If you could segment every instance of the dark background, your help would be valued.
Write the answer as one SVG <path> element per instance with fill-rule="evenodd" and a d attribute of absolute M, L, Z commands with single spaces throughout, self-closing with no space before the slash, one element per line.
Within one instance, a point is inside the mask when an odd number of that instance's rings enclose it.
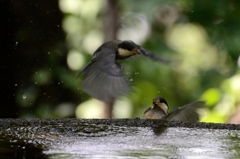
<path fill-rule="evenodd" d="M 1 32 L 1 73 L 2 71 L 1 86 L 2 93 L 1 100 L 1 108 L 0 117 L 18 117 L 22 110 L 17 100 L 17 93 L 23 91 L 27 88 L 32 89 L 32 87 L 37 87 L 35 90 L 39 96 L 30 104 L 34 107 L 30 107 L 32 112 L 34 113 L 36 103 L 46 101 L 44 102 L 49 102 L 54 105 L 63 100 L 62 95 L 66 98 L 71 98 L 67 92 L 66 88 L 63 88 L 57 84 L 57 78 L 54 71 L 52 81 L 48 86 L 38 87 L 31 78 L 32 74 L 40 68 L 44 67 L 53 71 L 59 66 L 66 67 L 65 61 L 66 47 L 64 43 L 65 36 L 61 26 L 61 22 L 63 15 L 59 10 L 57 1 L 37 1 L 33 3 L 28 1 L 1 1 L 1 9 L 3 20 Z M 53 61 L 49 61 L 48 52 L 55 53 Z M 47 91 L 47 96 L 42 94 Z M 55 99 L 53 100 L 49 99 L 45 96 Z M 63 92 L 60 94 L 56 92 Z"/>

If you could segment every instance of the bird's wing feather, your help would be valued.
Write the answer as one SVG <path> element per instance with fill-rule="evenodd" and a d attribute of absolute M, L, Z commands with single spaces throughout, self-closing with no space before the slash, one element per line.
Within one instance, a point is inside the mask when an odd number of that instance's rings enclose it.
<path fill-rule="evenodd" d="M 105 102 L 110 103 L 114 100 L 113 99 L 117 98 L 121 95 L 126 94 L 131 91 L 130 87 L 130 83 L 125 77 L 123 73 L 120 65 L 115 61 L 116 55 L 116 53 L 111 51 L 110 49 L 104 49 L 106 50 L 102 50 L 101 54 L 96 53 L 96 57 L 93 57 L 93 58 L 85 68 L 78 73 L 79 75 L 83 73 L 82 89 L 90 95 Z"/>
<path fill-rule="evenodd" d="M 199 121 L 199 115 L 197 111 L 199 109 L 204 107 L 205 103 L 204 101 L 198 101 L 196 102 L 190 103 L 181 107 L 179 107 L 175 109 L 168 114 L 167 120 L 174 121 L 186 121 L 195 122 Z"/>
<path fill-rule="evenodd" d="M 171 62 L 171 61 L 164 59 L 156 54 L 151 52 L 147 50 L 142 47 L 139 46 L 139 52 L 145 56 L 146 56 L 152 59 L 153 60 L 167 64 L 170 64 Z"/>

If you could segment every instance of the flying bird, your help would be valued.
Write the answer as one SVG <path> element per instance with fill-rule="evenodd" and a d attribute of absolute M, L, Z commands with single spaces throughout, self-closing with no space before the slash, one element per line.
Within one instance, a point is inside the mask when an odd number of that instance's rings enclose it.
<path fill-rule="evenodd" d="M 173 121 L 186 121 L 195 122 L 199 121 L 199 115 L 197 112 L 197 111 L 199 108 L 203 108 L 205 106 L 205 102 L 203 101 L 199 101 L 193 102 L 177 108 L 173 110 L 170 112 L 168 112 L 168 107 L 169 109 L 167 102 L 164 98 L 160 97 L 155 97 L 157 98 L 153 99 L 153 106 L 147 109 L 144 113 L 144 118 L 147 119 L 157 119 Z"/>
<path fill-rule="evenodd" d="M 122 60 L 138 54 L 140 54 L 148 57 L 155 61 L 158 61 L 164 63 L 170 63 L 170 61 L 166 60 L 155 54 L 150 52 L 142 47 L 129 40 L 119 41 L 121 40 L 115 40 L 113 41 L 109 41 L 104 43 L 99 47 L 97 49 L 94 53 L 90 61 L 82 70 L 78 72 L 77 76 L 84 76 L 81 85 L 83 90 L 87 93 L 93 97 L 105 102 L 112 104 L 115 99 L 122 95 L 128 94 L 131 90 L 129 80 L 125 77 L 121 66 L 117 61 Z"/>

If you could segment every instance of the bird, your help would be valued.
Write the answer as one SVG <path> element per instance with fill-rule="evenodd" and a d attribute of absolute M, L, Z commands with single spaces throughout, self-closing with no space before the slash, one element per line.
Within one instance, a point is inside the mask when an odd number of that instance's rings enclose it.
<path fill-rule="evenodd" d="M 168 108 L 169 109 L 167 101 L 162 97 L 157 97 L 153 99 L 153 106 L 148 108 L 144 112 L 143 118 L 146 119 L 158 119 L 172 121 L 184 121 L 195 122 L 199 121 L 199 115 L 197 112 L 197 110 L 204 107 L 205 106 L 205 102 L 203 101 L 198 101 L 187 104 L 182 106 L 175 109 L 170 112 L 168 112 Z"/>
<path fill-rule="evenodd" d="M 120 60 L 123 60 L 135 55 L 143 55 L 148 57 L 153 60 L 168 64 L 170 61 L 162 58 L 156 54 L 153 53 L 147 50 L 130 40 L 111 40 L 113 41 L 108 41 L 99 46 L 93 54 L 91 59 L 89 63 L 81 70 L 77 73 L 77 77 L 82 75 L 82 80 L 81 85 L 82 89 L 88 94 L 97 99 L 109 104 L 112 104 L 114 100 L 118 98 L 123 95 L 129 94 L 132 91 L 130 82 L 125 76 L 121 66 L 119 63 Z"/>

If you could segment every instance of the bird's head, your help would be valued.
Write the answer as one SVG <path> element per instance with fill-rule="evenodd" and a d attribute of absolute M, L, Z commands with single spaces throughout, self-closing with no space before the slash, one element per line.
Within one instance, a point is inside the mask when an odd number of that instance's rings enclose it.
<path fill-rule="evenodd" d="M 138 54 L 140 54 L 139 50 L 140 46 L 136 44 L 132 41 L 128 40 L 123 40 L 125 41 L 121 41 L 118 45 L 118 55 L 120 59 L 128 58 L 128 57 Z"/>
<path fill-rule="evenodd" d="M 153 99 L 153 104 L 154 106 L 152 107 L 157 107 L 161 109 L 163 113 L 167 115 L 168 113 L 168 105 L 165 99 L 161 97 L 157 97 Z"/>
<path fill-rule="evenodd" d="M 144 118 L 147 119 L 164 119 L 168 114 L 168 105 L 165 99 L 161 97 L 155 97 L 157 98 L 153 99 L 153 106 L 148 108 L 149 109 L 145 110 L 144 114 Z"/>
<path fill-rule="evenodd" d="M 172 61 L 166 60 L 155 54 L 134 43 L 133 41 L 129 40 L 125 40 L 123 41 L 118 41 L 117 49 L 118 53 L 117 55 L 117 59 L 125 59 L 131 56 L 139 54 L 146 56 L 152 59 L 153 60 L 161 62 L 167 64 L 168 64 Z"/>

